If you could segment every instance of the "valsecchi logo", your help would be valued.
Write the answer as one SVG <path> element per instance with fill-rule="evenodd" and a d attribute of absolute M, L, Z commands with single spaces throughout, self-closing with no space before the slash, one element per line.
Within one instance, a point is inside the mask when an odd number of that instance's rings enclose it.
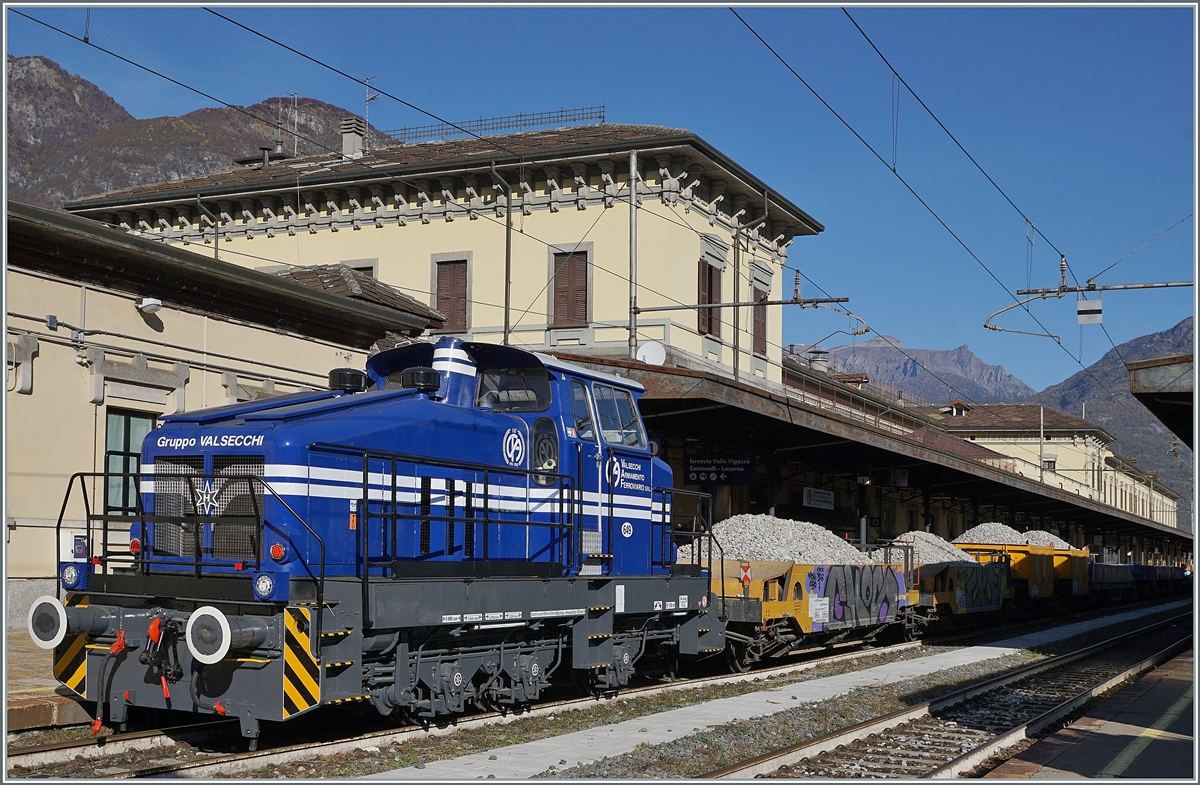
<path fill-rule="evenodd" d="M 622 467 L 619 458 L 613 456 L 609 462 L 608 471 L 609 482 L 615 487 L 619 487 L 622 479 Z"/>
<path fill-rule="evenodd" d="M 506 431 L 503 439 L 502 450 L 504 459 L 507 464 L 515 467 L 523 465 L 526 453 L 526 449 L 524 436 L 518 428 L 511 428 Z"/>

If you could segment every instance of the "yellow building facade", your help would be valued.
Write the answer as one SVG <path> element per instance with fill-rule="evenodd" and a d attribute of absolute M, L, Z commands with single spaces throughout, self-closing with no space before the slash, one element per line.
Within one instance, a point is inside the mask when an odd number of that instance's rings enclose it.
<path fill-rule="evenodd" d="M 793 238 L 822 231 L 822 225 L 694 135 L 678 129 L 607 124 L 355 152 L 353 124 L 346 124 L 346 154 L 260 164 L 219 175 L 128 190 L 66 205 L 70 211 L 200 254 L 211 254 L 215 232 L 222 260 L 262 270 L 340 262 L 364 270 L 450 316 L 445 330 L 472 340 L 501 343 L 505 336 L 506 213 L 512 211 L 509 343 L 527 348 L 619 357 L 630 356 L 631 277 L 636 277 L 638 309 L 791 299 L 794 277 L 783 270 Z M 637 344 L 662 343 L 669 364 L 732 374 L 735 363 L 744 382 L 778 386 L 781 382 L 782 320 L 778 305 L 698 310 L 689 307 L 636 314 Z M 631 220 L 631 153 L 635 161 L 638 209 Z M 636 231 L 635 251 L 631 254 L 631 231 Z M 735 233 L 742 244 L 734 254 Z"/>

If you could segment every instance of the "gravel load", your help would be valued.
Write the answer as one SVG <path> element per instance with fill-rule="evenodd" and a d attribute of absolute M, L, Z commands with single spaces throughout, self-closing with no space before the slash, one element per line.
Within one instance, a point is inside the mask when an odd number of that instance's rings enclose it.
<path fill-rule="evenodd" d="M 1066 541 L 1046 531 L 1035 530 L 1025 533 L 1025 535 L 1031 543 L 1044 546 L 1052 546 L 1056 549 L 1061 550 L 1068 550 L 1073 547 Z"/>
<path fill-rule="evenodd" d="M 1026 545 L 1028 541 L 1027 535 L 1019 532 L 1004 524 L 997 522 L 984 522 L 968 530 L 952 541 L 956 544 Z"/>
<path fill-rule="evenodd" d="M 776 561 L 788 561 L 803 564 L 868 565 L 874 563 L 870 557 L 823 527 L 807 522 L 776 518 L 768 515 L 742 514 L 724 520 L 714 525 L 713 530 L 726 559 Z M 691 561 L 693 547 L 686 545 L 679 547 L 677 561 L 682 562 Z M 707 558 L 706 550 L 702 548 L 701 558 Z M 719 558 L 722 552 L 718 549 L 713 558 Z"/>
<path fill-rule="evenodd" d="M 914 557 L 917 563 L 924 565 L 940 563 L 974 563 L 975 561 L 971 556 L 935 534 L 922 531 L 910 531 L 897 536 L 894 541 L 913 546 Z M 876 562 L 885 563 L 890 552 L 891 560 L 898 563 L 903 562 L 903 551 L 899 549 L 881 549 L 872 552 L 872 557 Z"/>

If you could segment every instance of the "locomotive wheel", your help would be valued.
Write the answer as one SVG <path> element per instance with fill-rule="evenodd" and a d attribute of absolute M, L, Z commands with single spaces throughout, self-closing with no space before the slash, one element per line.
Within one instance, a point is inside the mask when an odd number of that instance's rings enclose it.
<path fill-rule="evenodd" d="M 748 655 L 747 647 L 731 641 L 727 645 L 725 651 L 725 656 L 728 664 L 731 670 L 737 673 L 745 673 L 750 670 L 752 663 Z"/>

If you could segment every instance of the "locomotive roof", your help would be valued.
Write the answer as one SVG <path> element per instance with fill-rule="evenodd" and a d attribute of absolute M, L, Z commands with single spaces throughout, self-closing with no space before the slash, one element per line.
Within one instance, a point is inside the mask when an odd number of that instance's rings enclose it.
<path fill-rule="evenodd" d="M 595 370 L 564 361 L 556 357 L 539 353 L 532 353 L 548 368 L 608 382 L 621 386 L 631 388 L 640 392 L 644 392 L 644 386 L 635 380 L 604 372 Z"/>
<path fill-rule="evenodd" d="M 463 342 L 458 346 L 479 368 L 500 367 L 541 367 L 610 383 L 640 392 L 644 391 L 643 385 L 637 381 L 566 362 L 553 356 L 514 347 L 480 342 Z M 430 366 L 433 361 L 435 345 L 430 343 L 415 343 L 378 353 L 367 361 L 367 371 L 377 382 L 394 372 L 417 366 Z"/>

